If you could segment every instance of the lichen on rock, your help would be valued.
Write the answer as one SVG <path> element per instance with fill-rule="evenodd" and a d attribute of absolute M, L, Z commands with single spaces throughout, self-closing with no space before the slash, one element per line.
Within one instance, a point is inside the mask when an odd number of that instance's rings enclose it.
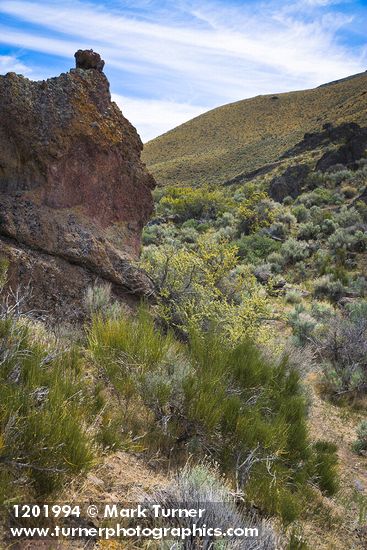
<path fill-rule="evenodd" d="M 34 289 L 35 306 L 39 306 L 47 294 L 55 294 L 57 302 L 76 304 L 74 299 L 65 290 L 62 297 L 58 296 L 57 269 L 53 281 L 47 281 L 47 256 L 51 272 L 55 261 L 66 262 L 71 270 L 78 269 L 77 279 L 81 282 L 84 272 L 86 285 L 93 276 L 114 283 L 117 292 L 133 295 L 144 295 L 151 292 L 149 278 L 133 265 L 139 254 L 141 232 L 153 209 L 152 190 L 156 184 L 140 159 L 143 145 L 135 129 L 111 100 L 108 80 L 102 71 L 104 63 L 99 54 L 91 50 L 79 51 L 75 54 L 76 68 L 55 78 L 37 82 L 12 73 L 0 77 L 0 255 L 6 255 L 11 261 L 11 285 L 31 282 Z M 36 269 L 37 253 L 43 267 L 44 281 L 35 280 L 34 273 L 42 274 L 42 270 Z M 29 265 L 18 259 L 25 256 L 33 258 Z"/>

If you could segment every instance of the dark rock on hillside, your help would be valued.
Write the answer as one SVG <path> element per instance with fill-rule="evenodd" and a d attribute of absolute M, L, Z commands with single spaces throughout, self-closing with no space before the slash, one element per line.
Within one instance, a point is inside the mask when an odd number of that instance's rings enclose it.
<path fill-rule="evenodd" d="M 223 185 L 227 186 L 235 184 L 245 183 L 250 181 L 257 177 L 265 175 L 270 172 L 280 163 L 276 162 L 274 163 L 268 164 L 255 170 L 245 173 L 240 174 L 231 179 L 224 182 Z"/>
<path fill-rule="evenodd" d="M 296 156 L 305 152 L 310 151 L 333 144 L 341 144 L 342 151 L 332 162 L 335 164 L 339 163 L 346 164 L 353 163 L 361 157 L 361 148 L 356 144 L 360 143 L 364 152 L 367 145 L 367 128 L 362 128 L 357 124 L 352 122 L 342 124 L 338 126 L 334 126 L 330 123 L 325 123 L 321 132 L 306 133 L 301 141 L 292 148 L 284 153 L 281 158 L 288 158 Z"/>
<path fill-rule="evenodd" d="M 356 161 L 360 160 L 364 155 L 367 147 L 367 128 L 360 128 L 358 127 L 352 135 L 344 138 L 346 142 L 334 151 L 326 152 L 317 163 L 316 169 L 325 172 L 335 165 L 340 164 L 352 169 L 357 169 Z"/>
<path fill-rule="evenodd" d="M 358 201 L 362 201 L 366 203 L 367 205 L 367 186 L 362 192 L 354 201 L 356 204 Z"/>
<path fill-rule="evenodd" d="M 288 167 L 282 175 L 276 177 L 271 181 L 269 189 L 269 194 L 271 198 L 278 202 L 282 202 L 286 196 L 290 196 L 295 199 L 301 192 L 310 171 L 310 167 L 304 164 L 300 164 L 294 166 Z"/>
<path fill-rule="evenodd" d="M 140 159 L 142 143 L 135 129 L 124 117 L 115 103 L 111 101 L 108 80 L 102 71 L 104 63 L 96 52 L 89 50 L 76 52 L 77 68 L 58 77 L 39 82 L 34 82 L 12 72 L 0 77 L 0 255 L 10 259 L 10 282 L 12 286 L 30 283 L 33 289 L 32 307 L 51 310 L 56 316 L 68 314 L 72 319 L 82 316 L 82 297 L 86 286 L 95 280 L 112 282 L 114 293 L 125 298 L 150 294 L 152 290 L 148 277 L 133 265 L 140 252 L 141 232 L 153 209 L 152 190 L 156 184 Z"/>

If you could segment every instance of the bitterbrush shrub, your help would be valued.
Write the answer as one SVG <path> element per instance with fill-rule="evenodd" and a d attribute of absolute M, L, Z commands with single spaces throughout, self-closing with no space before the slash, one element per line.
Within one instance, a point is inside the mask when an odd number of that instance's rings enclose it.
<path fill-rule="evenodd" d="M 160 199 L 157 210 L 159 214 L 175 216 L 181 222 L 191 219 L 214 219 L 224 212 L 227 208 L 232 206 L 232 201 L 229 200 L 225 192 L 220 189 L 212 188 L 208 186 L 203 186 L 197 189 L 189 187 L 169 187 L 165 188 L 165 194 Z"/>
<path fill-rule="evenodd" d="M 335 399 L 353 398 L 357 396 L 365 395 L 367 390 L 367 360 L 367 310 L 366 303 L 362 301 L 355 307 L 349 308 L 343 314 L 338 313 L 328 320 L 327 324 L 314 340 L 314 345 L 322 361 L 323 375 L 323 384 L 325 392 Z"/>
<path fill-rule="evenodd" d="M 219 463 L 222 470 L 235 480 L 239 489 L 245 493 L 248 502 L 254 504 L 266 513 L 280 515 L 285 523 L 294 520 L 302 511 L 309 482 L 317 483 L 322 480 L 323 488 L 330 494 L 333 488 L 326 480 L 329 467 L 334 475 L 333 465 L 310 444 L 306 423 L 307 405 L 298 374 L 285 360 L 275 364 L 265 359 L 255 346 L 247 340 L 238 343 L 226 342 L 214 328 L 205 333 L 192 331 L 187 345 L 176 343 L 172 335 L 159 332 L 146 308 L 141 308 L 138 316 L 104 321 L 101 317 L 95 318 L 88 330 L 89 347 L 93 358 L 118 395 L 119 406 L 126 409 L 124 429 L 130 431 L 132 439 L 141 437 L 147 452 L 160 453 L 178 465 L 184 463 L 192 455 L 199 458 L 209 457 Z"/>
<path fill-rule="evenodd" d="M 248 266 L 238 266 L 237 247 L 225 240 L 217 241 L 211 233 L 199 238 L 195 247 L 191 249 L 184 247 L 178 249 L 169 245 L 146 250 L 142 264 L 155 283 L 158 297 L 157 312 L 162 322 L 187 336 L 192 324 L 203 331 L 210 325 L 220 325 L 225 338 L 236 342 L 245 336 L 258 339 L 265 339 L 270 336 L 264 321 L 270 315 L 269 304 L 265 289 L 256 280 Z"/>
<path fill-rule="evenodd" d="M 0 320 L 0 464 L 2 482 L 0 500 L 4 502 L 25 490 L 26 485 L 33 488 L 35 496 L 44 495 L 60 489 L 65 478 L 88 468 L 91 464 L 93 457 L 91 438 L 87 433 L 86 397 L 81 383 L 80 362 L 79 353 L 74 349 L 64 351 L 55 349 L 35 333 L 29 322 L 24 319 L 14 319 L 4 315 Z"/>

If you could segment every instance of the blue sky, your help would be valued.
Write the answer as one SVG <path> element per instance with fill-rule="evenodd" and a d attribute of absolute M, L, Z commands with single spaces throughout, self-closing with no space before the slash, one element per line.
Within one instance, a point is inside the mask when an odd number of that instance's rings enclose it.
<path fill-rule="evenodd" d="M 42 1 L 0 0 L 0 74 L 15 70 L 33 79 L 43 79 L 67 70 L 74 66 L 73 53 L 80 48 L 92 48 L 100 53 L 106 61 L 105 72 L 110 80 L 113 96 L 125 114 L 137 128 L 143 140 L 148 140 L 213 107 L 256 95 L 307 88 L 367 70 L 367 0 L 302 0 L 297 1 L 221 0 L 113 0 L 108 2 L 101 0 L 46 0 Z"/>

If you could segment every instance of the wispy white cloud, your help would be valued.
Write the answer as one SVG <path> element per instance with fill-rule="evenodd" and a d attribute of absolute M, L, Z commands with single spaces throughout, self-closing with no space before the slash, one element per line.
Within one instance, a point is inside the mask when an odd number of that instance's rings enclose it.
<path fill-rule="evenodd" d="M 124 97 L 126 109 L 131 109 L 132 121 L 140 130 L 145 139 L 168 129 L 210 107 L 263 93 L 271 93 L 308 87 L 365 70 L 367 49 L 342 45 L 338 39 L 339 30 L 351 23 L 351 17 L 327 7 L 336 0 L 278 1 L 238 6 L 213 0 L 179 0 L 167 10 L 161 1 L 159 11 L 155 0 L 124 1 L 106 5 L 82 1 L 58 3 L 52 0 L 39 1 L 1 0 L 0 11 L 23 23 L 14 28 L 0 26 L 0 42 L 32 50 L 70 58 L 77 48 L 92 47 L 103 54 L 109 68 L 114 71 L 113 90 Z M 121 74 L 121 85 L 116 77 Z"/>
<path fill-rule="evenodd" d="M 204 71 L 206 75 L 213 67 L 213 56 L 225 56 L 230 59 L 258 63 L 291 72 L 300 72 L 314 78 L 341 71 L 352 65 L 358 64 L 358 59 L 353 59 L 343 48 L 332 43 L 333 34 L 346 20 L 342 18 L 323 19 L 307 23 L 295 18 L 287 18 L 275 13 L 262 18 L 257 14 L 253 17 L 246 15 L 246 27 L 241 26 L 244 16 L 234 21 L 227 15 L 232 13 L 221 6 L 215 8 L 210 4 L 191 11 L 207 23 L 207 29 L 141 21 L 108 12 L 105 8 L 85 3 L 63 3 L 61 9 L 58 4 L 44 2 L 40 3 L 4 0 L 0 8 L 4 12 L 55 31 L 73 36 L 75 40 L 91 41 L 102 46 L 116 66 L 124 66 L 123 59 L 133 59 L 181 72 Z M 49 44 L 53 51 L 59 54 L 64 41 L 51 40 Z M 32 39 L 33 47 L 39 39 L 40 48 L 44 49 L 44 41 L 38 35 Z M 315 56 L 323 52 L 324 56 L 315 63 Z M 215 65 L 225 73 L 225 65 Z M 325 51 L 325 46 L 332 47 Z"/>
<path fill-rule="evenodd" d="M 336 5 L 341 3 L 341 0 L 303 0 L 306 5 L 313 7 L 324 7 L 332 5 Z"/>
<path fill-rule="evenodd" d="M 23 63 L 18 60 L 15 56 L 5 55 L 0 55 L 0 73 L 5 74 L 8 72 L 13 72 L 20 73 L 26 75 L 31 75 L 32 69 Z"/>

